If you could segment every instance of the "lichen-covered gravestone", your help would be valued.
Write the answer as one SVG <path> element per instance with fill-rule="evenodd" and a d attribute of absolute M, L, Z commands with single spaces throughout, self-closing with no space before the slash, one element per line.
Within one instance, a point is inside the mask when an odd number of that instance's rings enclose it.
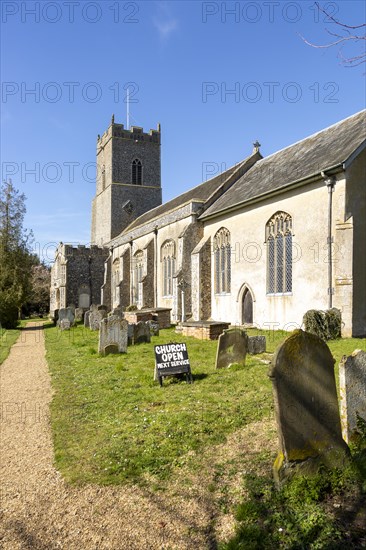
<path fill-rule="evenodd" d="M 90 312 L 89 319 L 89 327 L 92 331 L 96 331 L 99 330 L 100 323 L 103 319 L 107 317 L 107 310 L 106 306 L 98 306 L 96 310 L 95 308 Z"/>
<path fill-rule="evenodd" d="M 341 413 L 342 431 L 345 441 L 348 443 L 357 427 L 357 414 L 366 421 L 366 351 L 356 350 L 349 356 L 343 356 L 339 369 L 340 389 L 341 405 L 340 403 Z"/>
<path fill-rule="evenodd" d="M 150 331 L 151 336 L 159 336 L 159 324 L 157 321 L 153 320 L 148 320 L 146 323 L 148 324 Z"/>
<path fill-rule="evenodd" d="M 280 447 L 280 451 L 274 465 L 274 476 L 277 483 L 297 473 L 306 475 L 316 472 L 322 464 L 330 468 L 343 466 L 349 455 L 348 447 L 342 438 L 334 372 L 334 360 L 326 343 L 316 336 L 296 329 L 278 348 L 273 359 L 269 374 L 273 384 L 275 409 Z"/>
<path fill-rule="evenodd" d="M 71 327 L 74 323 L 74 321 L 75 317 L 72 308 L 68 307 L 69 308 L 62 308 L 59 310 L 58 319 L 58 325 L 61 326 L 61 321 L 66 320 L 68 320 Z"/>
<path fill-rule="evenodd" d="M 251 336 L 249 337 L 248 338 L 248 353 L 253 355 L 258 354 L 264 353 L 266 350 L 266 337 L 264 336 Z"/>
<path fill-rule="evenodd" d="M 148 344 L 151 340 L 150 331 L 150 326 L 146 323 L 148 322 L 141 321 L 133 325 L 134 329 L 133 339 L 133 343 L 135 344 L 147 342 Z"/>
<path fill-rule="evenodd" d="M 84 316 L 84 312 L 83 308 L 76 308 L 75 311 L 75 321 L 83 321 Z"/>
<path fill-rule="evenodd" d="M 107 355 L 110 353 L 127 353 L 127 333 L 128 325 L 127 321 L 122 319 L 117 316 L 112 316 L 108 318 L 104 318 L 100 323 L 99 340 L 99 345 L 98 350 L 101 355 Z"/>
<path fill-rule="evenodd" d="M 59 327 L 61 331 L 68 330 L 70 330 L 71 326 L 71 325 L 70 321 L 66 318 L 64 318 L 60 321 L 59 322 Z"/>
<path fill-rule="evenodd" d="M 247 352 L 247 336 L 244 330 L 235 328 L 226 330 L 219 336 L 216 358 L 216 368 L 224 368 L 229 366 L 234 363 L 240 363 L 244 364 Z"/>

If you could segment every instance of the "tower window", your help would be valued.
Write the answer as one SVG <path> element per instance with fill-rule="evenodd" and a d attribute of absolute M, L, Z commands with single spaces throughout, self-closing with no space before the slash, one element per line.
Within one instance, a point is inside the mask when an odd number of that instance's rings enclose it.
<path fill-rule="evenodd" d="M 132 163 L 132 184 L 137 185 L 142 185 L 142 164 L 140 160 L 138 159 L 134 159 Z"/>

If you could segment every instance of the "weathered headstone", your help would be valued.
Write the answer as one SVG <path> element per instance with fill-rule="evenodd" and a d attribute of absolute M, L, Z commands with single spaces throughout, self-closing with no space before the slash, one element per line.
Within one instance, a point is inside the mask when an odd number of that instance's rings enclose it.
<path fill-rule="evenodd" d="M 116 316 L 120 318 L 123 318 L 123 312 L 121 308 L 119 307 L 115 307 L 117 308 L 113 308 L 111 312 L 108 315 L 108 317 L 112 316 Z"/>
<path fill-rule="evenodd" d="M 91 312 L 90 311 L 86 311 L 84 317 L 84 327 L 86 328 L 90 328 L 90 316 Z"/>
<path fill-rule="evenodd" d="M 357 414 L 366 421 L 366 351 L 356 350 L 351 355 L 343 357 L 339 367 L 340 393 L 341 402 L 340 405 L 343 439 L 348 443 L 357 427 Z"/>
<path fill-rule="evenodd" d="M 146 322 L 142 321 L 139 322 L 133 325 L 134 328 L 133 343 L 136 344 L 147 342 L 148 344 L 151 340 L 150 332 L 150 328 L 149 326 Z"/>
<path fill-rule="evenodd" d="M 100 323 L 103 319 L 107 317 L 107 312 L 105 307 L 105 309 L 101 309 L 97 308 L 99 309 L 93 310 L 91 311 L 89 317 L 89 328 L 93 331 L 95 331 L 99 330 L 100 324 Z"/>
<path fill-rule="evenodd" d="M 70 304 L 68 307 L 73 313 L 75 316 L 75 306 L 74 304 Z"/>
<path fill-rule="evenodd" d="M 127 334 L 128 322 L 116 316 L 105 318 L 100 322 L 99 345 L 98 350 L 100 354 L 105 355 L 112 353 L 127 353 Z"/>
<path fill-rule="evenodd" d="M 132 323 L 128 323 L 128 345 L 133 345 L 134 341 L 134 328 L 135 324 Z"/>
<path fill-rule="evenodd" d="M 159 336 L 159 324 L 158 322 L 153 320 L 150 320 L 146 322 L 149 327 L 151 336 Z"/>
<path fill-rule="evenodd" d="M 59 321 L 59 327 L 61 331 L 68 330 L 70 330 L 71 326 L 69 319 L 65 318 Z"/>
<path fill-rule="evenodd" d="M 66 319 L 70 322 L 70 326 L 72 326 L 74 322 L 75 318 L 74 313 L 72 310 L 73 309 L 69 307 L 67 308 L 63 308 L 59 309 L 58 318 L 58 326 L 60 326 L 62 320 Z"/>
<path fill-rule="evenodd" d="M 75 321 L 83 321 L 84 316 L 84 312 L 83 308 L 76 308 L 75 311 Z"/>
<path fill-rule="evenodd" d="M 216 358 L 216 368 L 224 368 L 229 366 L 234 363 L 240 363 L 244 364 L 247 352 L 247 336 L 245 330 L 235 328 L 226 330 L 219 336 Z"/>
<path fill-rule="evenodd" d="M 252 355 L 264 353 L 266 350 L 266 337 L 264 336 L 249 336 L 248 339 L 248 353 Z"/>
<path fill-rule="evenodd" d="M 280 447 L 280 451 L 274 465 L 274 476 L 277 483 L 297 473 L 308 474 L 318 471 L 321 464 L 331 467 L 342 467 L 349 454 L 348 447 L 342 438 L 334 371 L 334 360 L 326 343 L 316 336 L 296 329 L 277 349 L 273 359 L 269 374 L 273 384 L 275 409 Z"/>

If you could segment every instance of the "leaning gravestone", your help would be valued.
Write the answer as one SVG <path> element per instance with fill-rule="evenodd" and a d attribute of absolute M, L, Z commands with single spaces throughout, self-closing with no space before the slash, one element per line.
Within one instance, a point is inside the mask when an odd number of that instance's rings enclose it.
<path fill-rule="evenodd" d="M 351 355 L 343 357 L 339 367 L 340 391 L 340 396 L 341 400 L 340 407 L 341 413 L 342 431 L 344 439 L 348 443 L 357 426 L 357 414 L 366 421 L 366 351 L 356 350 Z"/>
<path fill-rule="evenodd" d="M 247 336 L 245 330 L 235 328 L 226 330 L 219 336 L 216 358 L 216 369 L 228 367 L 234 363 L 240 363 L 244 364 L 247 352 Z"/>
<path fill-rule="evenodd" d="M 266 350 L 266 337 L 264 336 L 249 336 L 248 339 L 248 353 L 252 355 L 264 353 Z"/>
<path fill-rule="evenodd" d="M 89 327 L 92 331 L 96 331 L 99 330 L 100 324 L 100 323 L 103 319 L 107 317 L 107 309 L 104 305 L 101 309 L 99 305 L 98 308 L 91 311 L 89 317 Z"/>
<path fill-rule="evenodd" d="M 296 329 L 278 348 L 273 359 L 269 374 L 273 384 L 275 408 L 280 450 L 274 465 L 274 476 L 277 484 L 296 473 L 309 474 L 316 472 L 322 464 L 330 468 L 342 467 L 349 454 L 348 447 L 342 438 L 334 371 L 334 360 L 326 343 L 317 336 Z"/>
<path fill-rule="evenodd" d="M 108 318 L 104 318 L 100 323 L 99 342 L 98 352 L 102 355 L 107 355 L 110 353 L 127 353 L 127 335 L 128 325 L 127 321 L 122 319 L 117 316 L 112 316 Z"/>
<path fill-rule="evenodd" d="M 61 321 L 65 319 L 69 321 L 71 327 L 73 325 L 75 318 L 72 308 L 68 307 L 69 308 L 62 308 L 59 310 L 58 317 L 58 325 L 61 326 Z"/>
<path fill-rule="evenodd" d="M 148 344 L 151 340 L 150 332 L 150 328 L 149 326 L 146 322 L 142 321 L 139 322 L 133 325 L 134 329 L 133 339 L 133 343 L 136 344 L 147 342 Z"/>

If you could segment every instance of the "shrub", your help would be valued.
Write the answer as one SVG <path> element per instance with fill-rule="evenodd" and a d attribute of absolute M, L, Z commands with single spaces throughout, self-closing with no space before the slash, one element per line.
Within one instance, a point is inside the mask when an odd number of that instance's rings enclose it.
<path fill-rule="evenodd" d="M 306 312 L 303 318 L 303 321 L 306 331 L 315 335 L 324 340 L 336 339 L 341 337 L 341 311 L 335 308 L 333 308 L 325 311 L 317 310 L 310 310 Z"/>

